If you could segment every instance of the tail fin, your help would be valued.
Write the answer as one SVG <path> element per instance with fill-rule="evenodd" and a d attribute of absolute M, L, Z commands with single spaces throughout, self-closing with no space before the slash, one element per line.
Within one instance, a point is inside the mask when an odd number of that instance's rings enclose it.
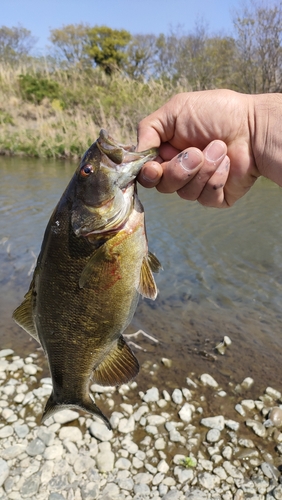
<path fill-rule="evenodd" d="M 90 395 L 82 401 L 72 402 L 66 402 L 56 401 L 53 391 L 45 406 L 43 414 L 41 420 L 41 424 L 47 419 L 52 416 L 57 412 L 67 408 L 72 409 L 76 409 L 83 410 L 101 418 L 109 429 L 111 429 L 111 425 L 107 418 L 96 405 Z"/>

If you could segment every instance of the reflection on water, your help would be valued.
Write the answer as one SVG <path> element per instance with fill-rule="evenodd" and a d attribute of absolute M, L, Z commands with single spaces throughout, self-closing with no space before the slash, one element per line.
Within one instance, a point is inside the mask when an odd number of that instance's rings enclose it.
<path fill-rule="evenodd" d="M 156 303 L 141 299 L 130 331 L 140 328 L 156 336 L 160 341 L 159 346 L 147 345 L 147 358 L 151 352 L 160 357 L 167 356 L 177 360 L 175 374 L 192 368 L 208 371 L 222 377 L 231 377 L 235 370 L 243 376 L 252 374 L 265 380 L 281 382 L 279 368 L 282 352 L 281 314 L 282 290 L 282 227 L 280 222 L 282 203 L 281 189 L 265 179 L 260 179 L 252 190 L 230 210 L 207 209 L 196 203 L 189 203 L 179 199 L 176 195 L 161 195 L 154 190 L 139 189 L 140 197 L 146 209 L 147 229 L 150 249 L 157 255 L 164 269 L 156 278 L 160 293 Z M 0 316 L 1 347 L 16 347 L 20 354 L 28 354 L 32 340 L 12 322 L 11 317 L 13 309 L 19 304 L 28 287 L 47 221 L 75 168 L 74 163 L 0 157 L 1 182 L 0 187 L 0 277 L 1 289 Z M 230 352 L 207 365 L 210 353 L 215 354 L 214 347 L 227 334 L 232 340 Z"/>

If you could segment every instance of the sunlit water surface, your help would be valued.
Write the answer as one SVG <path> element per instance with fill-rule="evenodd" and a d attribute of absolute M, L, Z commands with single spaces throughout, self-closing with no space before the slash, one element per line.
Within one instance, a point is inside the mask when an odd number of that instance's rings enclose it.
<path fill-rule="evenodd" d="M 162 357 L 172 358 L 172 367 L 166 375 L 170 381 L 180 383 L 191 370 L 199 374 L 205 371 L 213 374 L 223 385 L 233 379 L 239 381 L 246 376 L 253 376 L 258 384 L 280 386 L 282 379 L 280 367 L 282 358 L 282 315 L 281 311 L 282 293 L 282 193 L 279 187 L 264 179 L 260 179 L 251 191 L 231 209 L 225 210 L 206 209 L 197 203 L 184 202 L 175 195 L 161 195 L 155 190 L 145 190 L 139 186 L 139 194 L 145 208 L 149 248 L 157 255 L 163 266 L 163 271 L 156 277 L 159 295 L 155 302 L 140 299 L 138 308 L 128 334 L 141 329 L 158 339 L 158 344 L 141 336 L 133 340 L 147 352 L 136 350 L 139 360 L 159 363 Z M 36 343 L 11 320 L 12 312 L 22 299 L 29 286 L 36 257 L 40 249 L 43 233 L 51 213 L 75 169 L 74 163 L 2 157 L 0 161 L 0 281 L 1 285 L 0 324 L 1 348 L 11 347 L 20 355 L 26 355 L 36 349 Z M 214 348 L 222 339 L 227 334 L 233 342 L 223 357 Z"/>

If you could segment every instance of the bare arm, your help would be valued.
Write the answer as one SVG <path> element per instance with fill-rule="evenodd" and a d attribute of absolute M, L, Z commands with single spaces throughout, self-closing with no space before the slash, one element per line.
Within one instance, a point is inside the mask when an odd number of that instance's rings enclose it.
<path fill-rule="evenodd" d="M 160 155 L 157 161 L 145 164 L 139 176 L 140 183 L 147 187 L 156 186 L 160 192 L 168 193 L 176 191 L 182 198 L 189 200 L 197 200 L 205 206 L 224 207 L 230 206 L 247 192 L 259 176 L 264 175 L 282 186 L 282 146 L 279 123 L 282 112 L 282 98 L 281 94 L 251 95 L 240 94 L 229 90 L 213 90 L 178 94 L 158 110 L 140 122 L 138 131 L 139 143 L 139 151 L 154 146 L 160 147 Z"/>

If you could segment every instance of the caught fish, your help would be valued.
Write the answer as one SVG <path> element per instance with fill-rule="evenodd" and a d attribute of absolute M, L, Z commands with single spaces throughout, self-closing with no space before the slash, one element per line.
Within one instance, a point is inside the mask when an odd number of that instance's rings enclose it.
<path fill-rule="evenodd" d="M 107 419 L 96 405 L 89 391 L 90 381 L 107 386 L 117 386 L 127 382 L 137 375 L 139 368 L 137 359 L 123 338 L 122 334 L 131 321 L 137 305 L 139 294 L 154 300 L 158 293 L 152 272 L 158 272 L 161 266 L 157 258 L 148 251 L 143 208 L 137 196 L 136 177 L 144 162 L 156 158 L 157 152 L 156 148 L 136 153 L 134 146 L 124 146 L 114 141 L 105 130 L 101 130 L 99 138 L 86 152 L 54 211 L 46 228 L 41 250 L 29 289 L 22 303 L 13 314 L 14 320 L 40 343 L 47 357 L 52 378 L 53 390 L 44 409 L 42 421 L 64 408 L 75 408 L 84 410 L 100 417 L 111 427 Z"/>

